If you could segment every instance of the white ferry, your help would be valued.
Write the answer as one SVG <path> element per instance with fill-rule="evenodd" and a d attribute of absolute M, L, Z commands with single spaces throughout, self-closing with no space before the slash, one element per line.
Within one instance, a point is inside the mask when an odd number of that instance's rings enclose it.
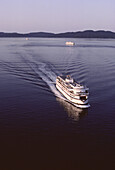
<path fill-rule="evenodd" d="M 75 43 L 70 41 L 71 42 L 66 42 L 66 45 L 72 46 L 76 44 Z"/>
<path fill-rule="evenodd" d="M 69 102 L 73 104 L 78 107 L 83 108 L 87 108 L 91 106 L 88 103 L 89 88 L 86 87 L 76 82 L 75 81 L 70 75 L 66 75 L 68 76 L 58 76 L 56 79 L 56 87 L 63 95 L 67 100 Z"/>

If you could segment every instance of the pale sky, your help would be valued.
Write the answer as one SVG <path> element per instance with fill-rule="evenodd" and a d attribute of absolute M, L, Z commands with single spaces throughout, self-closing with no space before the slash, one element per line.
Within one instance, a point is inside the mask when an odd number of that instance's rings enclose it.
<path fill-rule="evenodd" d="M 0 0 L 0 32 L 18 32 L 20 33 L 37 32 L 41 31 L 46 32 L 53 32 L 53 33 L 78 31 L 89 30 L 107 30 L 115 32 L 115 0 Z"/>

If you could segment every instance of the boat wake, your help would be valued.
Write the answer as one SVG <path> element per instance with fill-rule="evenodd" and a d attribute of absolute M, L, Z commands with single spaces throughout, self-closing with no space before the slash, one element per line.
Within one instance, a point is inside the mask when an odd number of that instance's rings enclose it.
<path fill-rule="evenodd" d="M 63 96 L 61 94 L 57 89 L 56 86 L 56 77 L 60 74 L 57 72 L 56 74 L 55 69 L 55 68 L 52 64 L 47 62 L 47 63 L 40 61 L 38 61 L 38 58 L 29 54 L 30 55 L 26 54 L 24 55 L 20 55 L 20 60 L 18 57 L 18 61 L 11 62 L 1 61 L 0 62 L 0 68 L 5 71 L 9 74 L 14 75 L 21 78 L 22 79 L 29 82 L 30 83 L 37 86 L 39 88 L 46 91 L 51 92 L 57 97 L 67 102 L 71 102 L 68 100 Z M 75 107 L 79 107 L 78 105 L 74 105 Z"/>
<path fill-rule="evenodd" d="M 22 79 L 25 81 L 27 81 L 32 84 L 37 86 L 37 87 L 50 92 L 54 92 L 52 93 L 57 97 L 62 99 L 65 100 L 55 87 L 56 79 L 58 73 L 55 73 L 54 70 L 54 66 L 50 64 L 52 63 L 39 62 L 32 58 L 28 58 L 24 56 L 20 56 L 20 61 L 17 61 L 9 62 L 1 60 L 0 63 L 0 69 L 11 75 L 13 75 Z M 50 87 L 50 91 L 49 89 Z"/>

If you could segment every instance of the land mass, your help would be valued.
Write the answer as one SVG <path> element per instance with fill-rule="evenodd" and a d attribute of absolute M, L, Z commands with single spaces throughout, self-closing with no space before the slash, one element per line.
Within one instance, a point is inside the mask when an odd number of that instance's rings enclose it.
<path fill-rule="evenodd" d="M 0 32 L 0 38 L 9 37 L 34 37 L 49 38 L 111 38 L 115 39 L 115 32 L 100 30 L 96 31 L 90 30 L 86 30 L 86 31 L 70 32 L 60 33 L 54 34 L 56 33 L 40 32 L 33 32 L 24 34 L 18 33 L 10 33 Z"/>

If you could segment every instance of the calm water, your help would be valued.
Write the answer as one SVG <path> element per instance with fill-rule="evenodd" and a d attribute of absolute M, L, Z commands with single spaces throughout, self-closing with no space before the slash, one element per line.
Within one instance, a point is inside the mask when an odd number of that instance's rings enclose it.
<path fill-rule="evenodd" d="M 112 169 L 114 165 L 115 126 L 115 40 L 93 39 L 48 39 L 32 38 L 27 41 L 22 38 L 15 39 L 13 38 L 0 39 L 0 148 L 1 162 L 0 169 L 40 169 L 38 170 L 47 169 L 57 169 L 61 170 L 68 169 L 72 170 L 75 169 L 81 170 L 82 169 L 103 169 L 107 168 Z M 89 102 L 91 106 L 89 109 L 80 109 L 73 106 L 65 101 L 55 87 L 54 81 L 55 83 L 56 76 L 62 74 L 71 74 L 72 77 L 78 81 L 88 86 L 90 90 Z M 77 44 L 72 47 L 65 46 L 65 41 L 73 41 Z"/>

